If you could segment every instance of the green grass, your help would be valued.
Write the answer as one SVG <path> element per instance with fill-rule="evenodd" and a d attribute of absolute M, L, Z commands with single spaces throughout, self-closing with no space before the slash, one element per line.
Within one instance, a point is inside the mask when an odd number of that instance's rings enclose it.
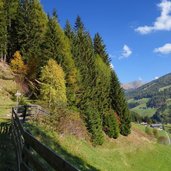
<path fill-rule="evenodd" d="M 14 77 L 11 72 L 9 68 L 3 64 L 1 62 L 0 64 L 0 117 L 4 117 L 11 112 L 11 107 L 15 105 L 14 101 L 12 99 L 11 101 L 12 94 L 16 92 L 17 86 L 14 80 Z"/>
<path fill-rule="evenodd" d="M 147 101 L 148 103 L 149 98 L 145 98 L 138 100 L 130 99 L 128 102 L 128 103 L 133 102 L 137 102 L 141 105 L 136 106 L 136 107 L 131 109 L 131 111 L 133 111 L 139 114 L 139 115 L 144 117 L 145 116 L 149 116 L 150 117 L 154 115 L 157 109 L 153 108 L 147 108 L 146 105 Z"/>
<path fill-rule="evenodd" d="M 116 140 L 113 140 L 106 137 L 105 143 L 101 146 L 93 147 L 90 143 L 83 140 L 79 140 L 72 136 L 63 136 L 59 135 L 55 132 L 51 131 L 47 128 L 33 124 L 30 128 L 35 136 L 43 143 L 49 146 L 64 158 L 81 170 L 90 170 L 113 171 L 153 171 L 151 170 L 160 171 L 170 171 L 171 165 L 171 146 L 157 144 L 155 141 L 149 139 L 147 135 L 144 132 L 144 127 L 140 125 L 133 124 L 133 130 L 131 135 L 127 137 L 120 136 L 120 138 Z"/>
<path fill-rule="evenodd" d="M 164 87 L 163 87 L 159 89 L 159 93 L 161 91 L 164 91 L 166 89 L 171 88 L 171 85 L 169 85 Z"/>

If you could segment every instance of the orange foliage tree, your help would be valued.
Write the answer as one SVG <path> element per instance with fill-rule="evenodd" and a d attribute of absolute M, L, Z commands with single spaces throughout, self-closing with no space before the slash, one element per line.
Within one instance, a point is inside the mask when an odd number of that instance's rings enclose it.
<path fill-rule="evenodd" d="M 10 63 L 11 68 L 14 73 L 19 74 L 26 74 L 27 72 L 27 66 L 25 65 L 21 55 L 19 51 L 16 51 L 13 57 L 13 58 Z"/>

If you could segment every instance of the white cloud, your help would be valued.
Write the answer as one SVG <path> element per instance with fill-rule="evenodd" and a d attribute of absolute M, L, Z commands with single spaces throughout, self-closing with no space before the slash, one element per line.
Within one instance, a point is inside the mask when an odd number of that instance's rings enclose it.
<path fill-rule="evenodd" d="M 170 16 L 171 10 L 171 1 L 166 0 L 162 0 L 162 2 L 157 5 L 160 9 L 161 10 L 161 14 L 155 21 L 152 26 L 146 26 L 148 25 L 142 26 L 141 26 L 135 29 L 135 31 L 139 32 L 141 34 L 148 34 L 154 31 L 163 31 L 161 30 L 167 31 L 171 31 L 171 14 Z"/>
<path fill-rule="evenodd" d="M 156 76 L 155 79 L 156 80 L 160 77 Z"/>
<path fill-rule="evenodd" d="M 141 81 L 143 80 L 142 77 L 139 77 L 138 80 Z"/>
<path fill-rule="evenodd" d="M 111 69 L 114 69 L 114 66 L 111 62 L 110 65 Z"/>
<path fill-rule="evenodd" d="M 128 58 L 132 53 L 132 50 L 126 45 L 124 45 L 123 48 L 122 53 L 122 57 L 121 55 L 120 59 L 124 58 Z"/>
<path fill-rule="evenodd" d="M 162 46 L 163 47 L 155 48 L 154 51 L 155 53 L 166 54 L 164 55 L 169 54 L 171 53 L 171 43 L 168 43 Z"/>

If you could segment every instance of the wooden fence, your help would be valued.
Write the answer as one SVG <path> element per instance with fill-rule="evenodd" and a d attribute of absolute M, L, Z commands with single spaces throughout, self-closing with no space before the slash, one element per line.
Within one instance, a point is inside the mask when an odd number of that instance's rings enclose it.
<path fill-rule="evenodd" d="M 18 171 L 45 171 L 53 170 L 60 171 L 79 171 L 69 163 L 63 159 L 53 151 L 46 146 L 41 143 L 36 139 L 27 131 L 24 129 L 17 115 L 17 113 L 14 108 L 12 111 L 12 127 L 11 132 L 12 130 L 12 136 L 14 141 L 16 152 L 18 167 Z M 46 163 L 48 164 L 43 164 Z"/>

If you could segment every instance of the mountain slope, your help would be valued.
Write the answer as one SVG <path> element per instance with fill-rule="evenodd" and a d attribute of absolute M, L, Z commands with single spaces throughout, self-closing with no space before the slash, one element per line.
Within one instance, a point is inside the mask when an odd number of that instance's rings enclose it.
<path fill-rule="evenodd" d="M 170 94 L 171 86 L 171 73 L 168 74 L 163 76 L 144 85 L 140 87 L 135 90 L 129 91 L 126 92 L 126 94 L 129 99 L 132 98 L 139 99 L 143 98 L 147 98 L 151 97 L 155 95 L 160 95 L 164 93 L 167 95 L 168 94 Z"/>
<path fill-rule="evenodd" d="M 15 93 L 17 88 L 16 82 L 15 82 L 13 73 L 12 72 L 9 66 L 6 64 L 2 62 L 0 62 L 0 117 L 6 117 L 1 115 L 4 114 L 6 114 L 10 113 L 11 107 L 15 104 L 13 100 L 11 100 L 11 95 Z"/>
<path fill-rule="evenodd" d="M 143 82 L 139 80 L 140 81 L 135 81 L 123 84 L 122 83 L 122 88 L 125 90 L 133 90 L 138 88 L 144 84 Z"/>
<path fill-rule="evenodd" d="M 125 91 L 128 99 L 129 108 L 133 111 L 141 115 L 142 116 L 149 116 L 156 121 L 161 122 L 171 123 L 171 73 L 165 75 L 142 86 L 134 90 Z"/>

